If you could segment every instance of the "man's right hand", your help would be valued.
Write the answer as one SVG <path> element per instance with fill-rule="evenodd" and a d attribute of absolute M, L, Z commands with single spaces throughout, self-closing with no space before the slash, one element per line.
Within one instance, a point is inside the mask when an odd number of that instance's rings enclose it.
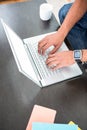
<path fill-rule="evenodd" d="M 63 38 L 61 34 L 62 33 L 59 33 L 58 31 L 52 34 L 48 35 L 40 41 L 39 40 L 38 47 L 38 52 L 43 55 L 47 49 L 51 46 L 54 46 L 54 49 L 49 53 L 51 54 L 55 53 L 61 45 L 64 39 Z"/>

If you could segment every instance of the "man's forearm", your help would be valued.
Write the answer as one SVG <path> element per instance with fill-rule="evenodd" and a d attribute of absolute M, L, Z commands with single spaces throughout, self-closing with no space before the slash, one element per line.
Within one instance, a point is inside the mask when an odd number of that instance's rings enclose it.
<path fill-rule="evenodd" d="M 76 0 L 73 4 L 66 16 L 66 17 L 63 22 L 59 30 L 61 32 L 62 32 L 64 38 L 65 38 L 74 25 L 80 20 L 87 10 L 87 0 Z"/>

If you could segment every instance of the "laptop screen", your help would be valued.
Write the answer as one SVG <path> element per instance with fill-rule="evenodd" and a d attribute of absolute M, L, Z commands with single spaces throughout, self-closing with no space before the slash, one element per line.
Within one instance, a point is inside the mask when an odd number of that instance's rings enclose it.
<path fill-rule="evenodd" d="M 32 65 L 26 52 L 24 47 L 22 39 L 9 27 L 2 21 L 1 21 L 3 25 L 5 31 L 9 42 L 14 56 L 20 72 L 24 73 L 25 75 L 31 79 L 32 79 L 33 76 L 33 80 L 38 83 L 38 80 L 34 71 Z M 31 73 L 31 78 L 30 76 Z"/>

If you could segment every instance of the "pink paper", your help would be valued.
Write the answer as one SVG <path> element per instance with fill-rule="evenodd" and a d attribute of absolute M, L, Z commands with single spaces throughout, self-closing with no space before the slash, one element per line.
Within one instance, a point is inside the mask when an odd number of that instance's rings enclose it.
<path fill-rule="evenodd" d="M 41 106 L 37 105 L 34 105 L 34 107 L 31 114 L 28 124 L 26 130 L 32 130 L 32 122 L 42 122 L 53 123 L 55 118 L 56 112 L 56 110 L 55 110 Z"/>

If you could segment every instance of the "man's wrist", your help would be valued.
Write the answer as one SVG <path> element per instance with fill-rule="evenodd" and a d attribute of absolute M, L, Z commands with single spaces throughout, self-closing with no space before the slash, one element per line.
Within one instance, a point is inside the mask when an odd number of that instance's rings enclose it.
<path fill-rule="evenodd" d="M 67 35 L 67 28 L 63 27 L 62 28 L 62 24 L 61 26 L 58 30 L 58 33 L 60 33 L 63 39 L 64 40 Z"/>

